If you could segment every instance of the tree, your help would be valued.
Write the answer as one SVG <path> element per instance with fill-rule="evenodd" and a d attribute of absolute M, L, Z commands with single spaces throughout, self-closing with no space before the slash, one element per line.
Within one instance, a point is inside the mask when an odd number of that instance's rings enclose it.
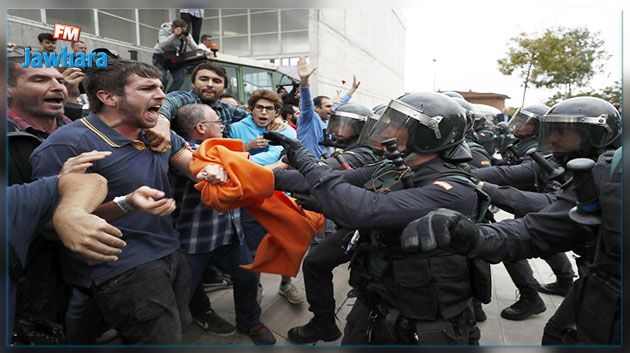
<path fill-rule="evenodd" d="M 573 93 L 567 96 L 561 92 L 558 92 L 552 96 L 546 101 L 545 105 L 551 106 L 565 99 L 573 97 L 584 96 L 591 96 L 600 98 L 605 100 L 616 106 L 619 110 L 619 105 L 621 101 L 622 94 L 622 90 L 621 86 L 620 81 L 615 81 L 613 85 L 604 88 L 600 90 L 589 90 Z"/>
<path fill-rule="evenodd" d="M 599 33 L 592 33 L 586 28 L 569 29 L 562 27 L 546 29 L 542 35 L 523 33 L 510 39 L 509 49 L 506 57 L 498 60 L 499 71 L 505 75 L 512 75 L 516 70 L 523 80 L 524 96 L 529 83 L 538 88 L 561 89 L 560 95 L 568 97 L 574 89 L 584 87 L 595 74 L 603 71 L 604 62 L 610 57 L 602 47 L 605 41 L 599 39 Z"/>

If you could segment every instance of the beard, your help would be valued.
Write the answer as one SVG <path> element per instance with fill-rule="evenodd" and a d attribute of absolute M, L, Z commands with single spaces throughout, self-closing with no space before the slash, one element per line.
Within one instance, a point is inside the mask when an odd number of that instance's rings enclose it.
<path fill-rule="evenodd" d="M 156 124 L 153 122 L 148 122 L 143 120 L 142 116 L 146 110 L 132 105 L 128 103 L 127 99 L 123 97 L 118 107 L 118 109 L 122 115 L 124 115 L 128 123 L 135 127 L 143 129 L 149 128 L 153 128 Z"/>
<path fill-rule="evenodd" d="M 53 119 L 58 118 L 64 115 L 64 109 L 56 110 L 52 110 L 43 108 L 39 103 L 37 99 L 30 98 L 22 96 L 18 96 L 16 97 L 12 97 L 9 103 L 9 108 L 16 107 L 25 112 L 26 114 L 44 119 Z"/>

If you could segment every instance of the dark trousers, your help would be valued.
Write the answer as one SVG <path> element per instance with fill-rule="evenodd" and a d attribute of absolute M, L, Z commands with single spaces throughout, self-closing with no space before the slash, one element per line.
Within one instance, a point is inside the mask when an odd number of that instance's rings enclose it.
<path fill-rule="evenodd" d="M 200 42 L 200 33 L 202 25 L 203 19 L 192 15 L 188 13 L 180 13 L 180 18 L 188 24 L 188 28 L 193 38 L 198 45 Z"/>
<path fill-rule="evenodd" d="M 344 241 L 348 232 L 353 232 L 346 229 L 340 228 L 337 232 L 325 238 L 320 244 L 313 248 L 305 258 L 302 267 L 306 295 L 310 311 L 316 314 L 334 314 L 335 306 L 333 281 L 333 276 L 332 271 L 339 265 L 349 261 L 353 254 L 345 254 L 344 249 L 346 245 Z"/>
<path fill-rule="evenodd" d="M 519 288 L 536 288 L 538 284 L 537 280 L 534 278 L 532 270 L 527 260 L 525 259 L 513 262 L 504 262 L 505 267 L 515 285 Z M 572 268 L 570 261 L 565 253 L 558 253 L 545 258 L 543 258 L 549 265 L 558 279 L 569 278 L 573 278 L 575 274 Z"/>
<path fill-rule="evenodd" d="M 267 232 L 263 226 L 259 223 L 245 210 L 241 208 L 241 219 L 243 230 L 245 237 L 245 242 L 253 257 L 255 254 L 255 252 L 260 243 Z"/>
<path fill-rule="evenodd" d="M 181 343 L 183 329 L 190 321 L 190 313 L 188 307 L 190 280 L 190 273 L 184 256 L 179 250 L 172 254 L 138 266 L 104 282 L 94 288 L 93 296 L 105 321 L 118 331 L 124 343 L 171 344 Z"/>
<path fill-rule="evenodd" d="M 549 319 L 544 328 L 542 340 L 542 345 L 559 345 L 563 344 L 566 329 L 572 325 L 575 325 L 575 314 L 576 306 L 573 287 L 572 286 L 561 304 L 553 315 Z"/>
<path fill-rule="evenodd" d="M 161 74 L 161 80 L 166 90 L 168 80 L 167 75 L 169 71 L 173 79 L 171 84 L 166 91 L 166 93 L 178 90 L 181 87 L 185 80 L 185 67 L 181 67 L 174 69 L 167 69 L 162 63 L 158 54 L 153 54 L 152 61 L 153 65 L 158 68 Z"/>
<path fill-rule="evenodd" d="M 237 327 L 248 330 L 260 322 L 261 309 L 256 299 L 259 276 L 257 272 L 244 269 L 238 265 L 251 263 L 252 259 L 245 244 L 235 244 L 218 247 L 209 253 L 193 254 L 187 254 L 186 258 L 191 272 L 191 287 L 192 295 L 190 301 L 190 309 L 193 316 L 198 316 L 207 312 L 211 307 L 210 301 L 205 293 L 201 279 L 204 271 L 208 264 L 214 265 L 221 271 L 230 275 L 233 282 L 233 295 L 235 304 L 236 320 Z"/>

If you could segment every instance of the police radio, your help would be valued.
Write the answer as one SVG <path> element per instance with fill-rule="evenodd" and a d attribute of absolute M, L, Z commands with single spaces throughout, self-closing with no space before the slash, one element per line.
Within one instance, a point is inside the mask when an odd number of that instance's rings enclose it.
<path fill-rule="evenodd" d="M 602 224 L 599 216 L 600 208 L 594 178 L 591 171 L 595 164 L 593 160 L 586 158 L 578 158 L 572 160 L 567 163 L 567 168 L 573 172 L 573 187 L 575 191 L 577 199 L 577 205 L 570 210 L 569 215 L 572 220 L 582 225 L 593 226 Z"/>

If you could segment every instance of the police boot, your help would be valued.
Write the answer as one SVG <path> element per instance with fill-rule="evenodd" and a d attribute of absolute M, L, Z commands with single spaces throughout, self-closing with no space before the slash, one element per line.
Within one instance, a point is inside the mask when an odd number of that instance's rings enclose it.
<path fill-rule="evenodd" d="M 566 296 L 570 289 L 573 284 L 573 278 L 559 278 L 556 282 L 545 284 L 539 285 L 537 289 L 540 292 L 548 294 L 560 295 L 561 296 Z"/>
<path fill-rule="evenodd" d="M 481 304 L 482 304 L 478 299 L 474 298 L 472 300 L 472 304 L 474 315 L 475 321 L 478 322 L 482 322 L 486 321 L 487 318 Z"/>
<path fill-rule="evenodd" d="M 312 343 L 322 340 L 326 342 L 335 341 L 341 337 L 341 332 L 335 322 L 335 318 L 334 313 L 324 314 L 326 315 L 317 314 L 305 325 L 291 328 L 288 332 L 288 338 L 293 342 L 301 344 Z"/>
<path fill-rule="evenodd" d="M 543 313 L 546 309 L 546 306 L 537 292 L 534 288 L 519 288 L 520 297 L 517 302 L 501 311 L 501 317 L 510 320 L 524 320 L 535 314 Z"/>

